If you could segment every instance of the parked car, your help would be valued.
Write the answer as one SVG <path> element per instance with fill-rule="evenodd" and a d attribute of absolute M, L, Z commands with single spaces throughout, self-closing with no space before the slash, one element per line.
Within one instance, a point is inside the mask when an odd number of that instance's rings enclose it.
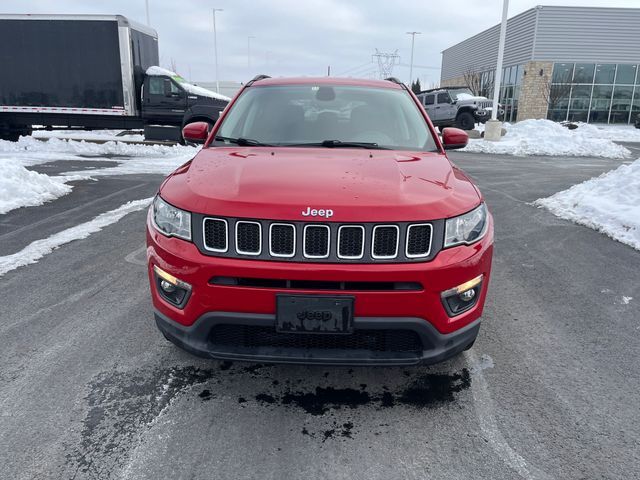
<path fill-rule="evenodd" d="M 71 128 L 88 130 L 95 129 L 145 129 L 145 137 L 156 139 L 181 140 L 181 128 L 190 122 L 205 121 L 213 125 L 230 99 L 189 83 L 173 72 L 158 67 L 158 38 L 154 30 L 117 15 L 10 15 L 0 14 L 0 57 L 2 61 L 2 74 L 0 78 L 0 139 L 16 141 L 22 136 L 31 134 L 33 124 L 46 129 Z"/>
<path fill-rule="evenodd" d="M 473 130 L 476 123 L 484 123 L 491 118 L 492 106 L 492 101 L 483 96 L 475 96 L 467 87 L 444 87 L 422 91 L 418 96 L 432 121 L 435 126 L 442 127 L 454 126 L 466 130 Z M 503 108 L 499 106 L 498 116 L 502 116 L 504 112 Z"/>
<path fill-rule="evenodd" d="M 466 174 L 448 160 L 446 150 L 466 146 L 468 134 L 456 128 L 443 128 L 442 141 L 412 92 L 397 81 L 320 78 L 276 79 L 260 76 L 247 83 L 208 135 L 206 123 L 192 123 L 182 133 L 190 142 L 206 142 L 200 153 L 165 179 L 147 215 L 148 272 L 156 323 L 166 338 L 190 352 L 208 358 L 269 362 L 366 365 L 402 365 L 439 362 L 470 348 L 476 339 L 490 278 L 493 247 L 493 221 L 481 194 Z"/>

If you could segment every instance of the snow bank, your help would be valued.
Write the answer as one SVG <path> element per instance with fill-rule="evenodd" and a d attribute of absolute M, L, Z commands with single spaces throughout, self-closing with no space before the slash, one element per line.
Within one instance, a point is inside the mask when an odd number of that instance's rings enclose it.
<path fill-rule="evenodd" d="M 595 135 L 593 128 L 581 128 L 570 130 L 555 122 L 540 119 L 538 120 L 526 120 L 513 124 L 504 124 L 507 134 L 498 142 L 491 142 L 483 139 L 473 140 L 461 151 L 466 152 L 501 154 L 509 154 L 518 156 L 537 155 L 564 156 L 577 156 L 615 158 L 627 158 L 631 153 L 628 149 L 614 143 L 610 139 Z"/>
<path fill-rule="evenodd" d="M 102 176 L 137 174 L 157 174 L 166 175 L 195 156 L 200 147 L 152 145 L 134 145 L 112 142 L 101 144 L 63 140 L 55 138 L 43 142 L 30 137 L 23 137 L 17 142 L 0 141 L 0 167 L 3 172 L 0 176 L 0 214 L 25 206 L 36 206 L 70 193 L 71 187 L 66 183 L 77 180 L 94 178 Z M 65 172 L 58 176 L 51 176 L 34 172 L 24 168 L 55 161 L 91 162 L 89 169 Z M 109 162 L 101 169 L 100 162 Z"/>
<path fill-rule="evenodd" d="M 0 197 L 0 214 L 4 214 L 11 210 L 25 206 L 37 206 L 67 194 L 73 189 L 60 179 L 28 170 L 23 166 L 0 158 Z"/>
<path fill-rule="evenodd" d="M 0 256 L 0 277 L 10 271 L 23 266 L 35 263 L 40 259 L 62 245 L 80 239 L 86 238 L 92 234 L 97 232 L 109 225 L 115 223 L 129 213 L 141 210 L 147 207 L 151 202 L 153 198 L 148 198 L 129 202 L 113 210 L 101 214 L 89 221 L 64 230 L 44 239 L 38 240 L 33 242 L 20 251 L 10 255 L 4 256 Z"/>
<path fill-rule="evenodd" d="M 559 217 L 590 227 L 634 248 L 640 250 L 640 159 L 628 165 L 623 165 L 616 169 L 572 187 L 567 190 L 557 193 L 550 197 L 536 200 L 533 204 L 546 208 Z"/>
<path fill-rule="evenodd" d="M 575 124 L 578 126 L 578 130 L 595 138 L 610 139 L 608 140 L 623 142 L 640 142 L 640 129 L 635 128 L 633 125 L 608 125 L 590 124 L 579 122 Z"/>

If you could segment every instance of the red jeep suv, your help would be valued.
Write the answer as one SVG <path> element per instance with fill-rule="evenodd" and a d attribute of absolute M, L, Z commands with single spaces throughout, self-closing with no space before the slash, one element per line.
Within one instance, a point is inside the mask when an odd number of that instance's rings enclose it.
<path fill-rule="evenodd" d="M 260 75 L 248 83 L 228 106 L 209 134 L 206 122 L 187 125 L 182 132 L 186 140 L 206 142 L 200 153 L 164 180 L 149 212 L 147 224 L 148 269 L 156 323 L 166 338 L 188 351 L 207 358 L 269 362 L 347 365 L 403 365 L 438 362 L 470 348 L 477 336 L 490 275 L 493 246 L 493 220 L 478 189 L 463 172 L 449 161 L 444 150 L 463 147 L 469 139 L 464 131 L 445 127 L 441 141 L 417 98 L 395 78 L 383 81 L 328 78 L 271 78 Z"/>

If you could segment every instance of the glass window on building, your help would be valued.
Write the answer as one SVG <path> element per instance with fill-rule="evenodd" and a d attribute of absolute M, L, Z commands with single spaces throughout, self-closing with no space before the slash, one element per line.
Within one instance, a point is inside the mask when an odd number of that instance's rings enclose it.
<path fill-rule="evenodd" d="M 629 121 L 631 106 L 631 102 L 633 94 L 633 86 L 616 86 L 614 89 L 610 115 L 609 123 L 628 123 Z"/>
<path fill-rule="evenodd" d="M 637 65 L 619 64 L 617 68 L 615 83 L 618 85 L 633 85 L 636 79 L 636 75 Z"/>
<path fill-rule="evenodd" d="M 576 63 L 573 76 L 573 83 L 585 83 L 592 84 L 594 75 L 595 65 L 594 63 L 589 64 L 581 63 Z"/>
<path fill-rule="evenodd" d="M 631 122 L 635 121 L 635 116 L 640 113 L 640 88 L 636 87 L 634 96 L 631 107 Z"/>
<path fill-rule="evenodd" d="M 569 102 L 570 92 L 571 88 L 569 84 L 559 84 L 557 85 L 552 85 L 550 90 L 549 97 L 548 113 L 547 118 L 554 121 L 566 121 Z"/>
<path fill-rule="evenodd" d="M 615 75 L 616 65 L 614 64 L 597 64 L 596 69 L 594 83 L 597 84 L 613 84 Z"/>
<path fill-rule="evenodd" d="M 593 90 L 590 112 L 589 115 L 589 122 L 596 123 L 608 123 L 609 111 L 611 105 L 611 100 L 613 88 L 611 85 L 594 85 Z"/>
<path fill-rule="evenodd" d="M 574 63 L 555 63 L 553 68 L 552 79 L 552 83 L 570 83 L 573 73 Z"/>
<path fill-rule="evenodd" d="M 575 121 L 588 122 L 589 108 L 592 86 L 590 85 L 574 85 L 571 91 L 571 97 L 568 118 L 569 121 Z"/>

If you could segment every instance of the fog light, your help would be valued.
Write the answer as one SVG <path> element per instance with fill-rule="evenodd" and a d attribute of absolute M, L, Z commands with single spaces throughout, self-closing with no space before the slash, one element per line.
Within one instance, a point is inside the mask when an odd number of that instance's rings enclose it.
<path fill-rule="evenodd" d="M 475 296 L 476 295 L 475 288 L 474 290 L 473 288 L 459 294 L 460 299 L 465 302 L 471 301 Z"/>
<path fill-rule="evenodd" d="M 483 278 L 483 274 L 466 282 L 446 291 L 442 292 L 441 296 L 444 307 L 450 317 L 458 315 L 472 308 L 477 302 Z"/>
<path fill-rule="evenodd" d="M 186 303 L 191 292 L 192 286 L 154 265 L 154 270 L 157 289 L 161 297 L 170 303 L 180 308 L 182 308 Z"/>
<path fill-rule="evenodd" d="M 160 283 L 162 290 L 168 293 L 172 293 L 175 292 L 176 288 L 176 287 L 167 281 L 165 280 L 161 280 Z"/>

